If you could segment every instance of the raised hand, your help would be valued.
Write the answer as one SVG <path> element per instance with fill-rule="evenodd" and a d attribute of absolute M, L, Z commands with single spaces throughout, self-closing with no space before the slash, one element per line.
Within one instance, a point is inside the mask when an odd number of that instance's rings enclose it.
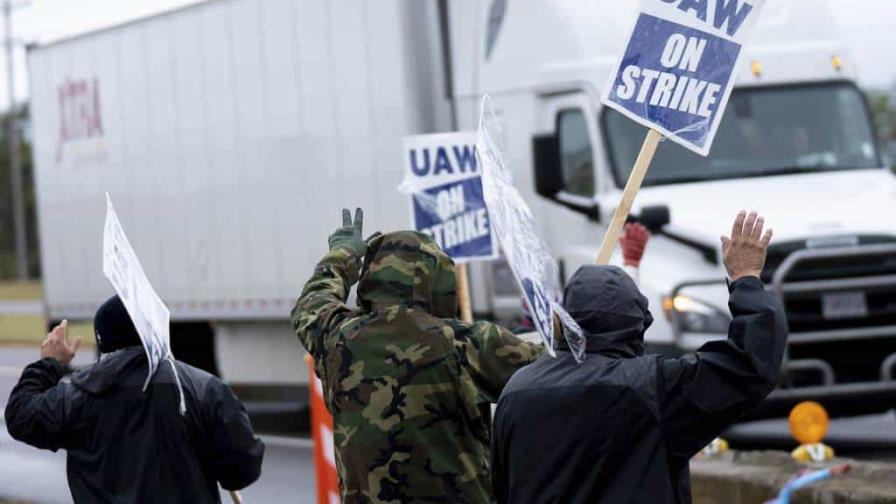
<path fill-rule="evenodd" d="M 53 358 L 64 365 L 68 365 L 75 355 L 80 346 L 81 342 L 81 338 L 76 338 L 73 342 L 69 343 L 67 336 L 67 320 L 63 320 L 61 324 L 57 325 L 48 335 L 46 339 L 41 343 L 40 352 L 41 358 Z"/>
<path fill-rule="evenodd" d="M 752 276 L 759 277 L 765 265 L 768 247 L 773 235 L 772 229 L 767 229 L 763 235 L 764 219 L 757 212 L 753 211 L 748 214 L 742 210 L 737 214 L 730 237 L 721 236 L 722 245 L 723 261 L 730 278 L 734 281 L 744 277 Z"/>
<path fill-rule="evenodd" d="M 331 250 L 342 249 L 346 249 L 358 256 L 363 256 L 367 250 L 367 242 L 362 238 L 363 216 L 363 212 L 360 208 L 356 208 L 354 223 L 352 220 L 350 211 L 347 209 L 343 209 L 342 216 L 343 221 L 342 226 L 329 236 L 329 246 Z"/>

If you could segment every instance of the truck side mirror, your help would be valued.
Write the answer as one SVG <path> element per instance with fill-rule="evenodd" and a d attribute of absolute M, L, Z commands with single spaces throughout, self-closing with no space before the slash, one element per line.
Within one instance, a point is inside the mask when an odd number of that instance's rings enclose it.
<path fill-rule="evenodd" d="M 647 228 L 650 232 L 655 234 L 661 231 L 664 226 L 670 223 L 670 211 L 668 206 L 664 205 L 656 205 L 643 207 L 637 220 Z"/>
<path fill-rule="evenodd" d="M 593 221 L 600 221 L 600 206 L 590 198 L 568 194 L 565 190 L 558 137 L 552 134 L 534 136 L 533 141 L 533 151 L 535 186 L 536 192 L 541 196 L 552 200 L 586 216 Z"/>
<path fill-rule="evenodd" d="M 558 139 L 556 135 L 549 134 L 534 136 L 533 141 L 533 151 L 535 186 L 537 194 L 548 199 L 555 199 L 558 193 L 564 189 L 564 185 Z"/>

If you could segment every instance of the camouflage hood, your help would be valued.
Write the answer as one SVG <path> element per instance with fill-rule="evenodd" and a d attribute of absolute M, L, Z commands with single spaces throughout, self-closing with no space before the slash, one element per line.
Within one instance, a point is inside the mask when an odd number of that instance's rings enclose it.
<path fill-rule="evenodd" d="M 455 267 L 453 260 L 443 252 L 431 238 L 423 234 L 411 231 L 400 231 L 379 236 L 370 241 L 357 289 L 358 301 L 361 308 L 367 312 L 395 305 L 418 306 L 437 318 L 455 318 L 457 309 Z"/>

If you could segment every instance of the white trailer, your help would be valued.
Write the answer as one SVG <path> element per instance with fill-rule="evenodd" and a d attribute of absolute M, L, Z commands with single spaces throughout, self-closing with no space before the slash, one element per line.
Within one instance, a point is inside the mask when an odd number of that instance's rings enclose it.
<path fill-rule="evenodd" d="M 407 198 L 396 189 L 402 174 L 401 138 L 410 134 L 475 128 L 480 95 L 489 93 L 505 119 L 505 142 L 517 183 L 533 210 L 566 278 L 580 265 L 592 262 L 645 130 L 600 105 L 598 97 L 624 44 L 636 12 L 637 1 L 551 0 L 382 0 L 213 0 L 168 13 L 29 50 L 39 219 L 47 310 L 52 318 L 87 318 L 110 291 L 100 272 L 103 192 L 108 190 L 150 278 L 172 310 L 174 339 L 213 326 L 215 359 L 222 376 L 242 387 L 272 391 L 305 383 L 300 349 L 285 319 L 344 207 L 364 207 L 370 231 L 408 227 Z M 882 163 L 849 53 L 842 47 L 825 3 L 815 0 L 768 1 L 746 54 L 729 108 L 709 159 L 699 158 L 670 143 L 662 145 L 636 203 L 635 213 L 658 229 L 641 267 L 642 286 L 658 316 L 647 343 L 661 351 L 682 352 L 724 335 L 726 291 L 717 242 L 739 208 L 761 209 L 777 232 L 766 280 L 787 302 L 793 334 L 786 379 L 771 404 L 787 405 L 803 397 L 822 398 L 836 409 L 842 401 L 880 407 L 896 390 L 891 378 L 896 357 L 896 287 L 896 181 Z M 475 312 L 502 318 L 519 311 L 519 297 L 504 265 L 475 264 L 471 280 Z"/>
<path fill-rule="evenodd" d="M 396 229 L 408 226 L 407 201 L 396 189 L 401 179 L 401 138 L 407 134 L 450 130 L 448 101 L 443 92 L 437 12 L 434 3 L 263 0 L 220 0 L 207 2 L 29 50 L 36 181 L 46 309 L 51 319 L 88 319 L 112 290 L 101 271 L 103 193 L 108 190 L 147 274 L 171 310 L 174 349 L 214 330 L 214 358 L 219 372 L 242 392 L 251 385 L 269 398 L 282 397 L 275 389 L 308 382 L 301 347 L 288 325 L 288 315 L 315 262 L 326 252 L 328 235 L 341 221 L 341 207 L 364 207 L 369 229 Z M 205 353 L 212 351 L 208 338 L 202 338 Z"/>

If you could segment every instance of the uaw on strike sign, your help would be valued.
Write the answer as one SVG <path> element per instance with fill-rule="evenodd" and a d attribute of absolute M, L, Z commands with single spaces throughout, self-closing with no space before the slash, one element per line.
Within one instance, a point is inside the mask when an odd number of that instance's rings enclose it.
<path fill-rule="evenodd" d="M 431 236 L 448 255 L 458 262 L 493 259 L 497 256 L 497 247 L 493 234 L 488 211 L 484 202 L 482 181 L 476 155 L 476 132 L 460 132 L 405 137 L 404 144 L 405 175 L 401 190 L 411 194 L 410 208 L 414 229 Z"/>
<path fill-rule="evenodd" d="M 701 155 L 708 154 L 733 86 L 737 66 L 746 38 L 757 19 L 765 0 L 641 0 L 641 10 L 620 63 L 605 91 L 602 101 L 637 122 L 661 132 L 668 138 Z"/>

